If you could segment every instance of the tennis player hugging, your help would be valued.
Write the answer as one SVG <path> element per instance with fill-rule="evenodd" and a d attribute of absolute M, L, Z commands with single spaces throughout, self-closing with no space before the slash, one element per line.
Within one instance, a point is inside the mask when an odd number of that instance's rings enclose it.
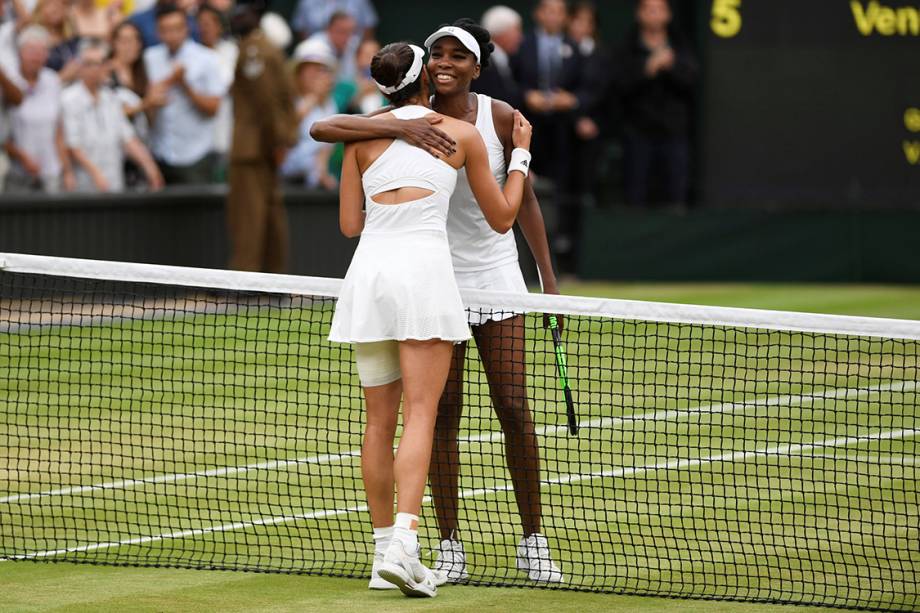
<path fill-rule="evenodd" d="M 340 193 L 340 227 L 345 236 L 361 238 L 346 275 L 332 321 L 330 341 L 354 344 L 357 372 L 364 391 L 367 415 L 362 455 L 362 472 L 374 533 L 375 550 L 370 585 L 371 589 L 399 588 L 405 595 L 433 597 L 448 578 L 447 573 L 430 569 L 420 563 L 417 530 L 424 489 L 428 475 L 438 405 L 450 369 L 454 343 L 465 342 L 472 336 L 453 270 L 446 229 L 449 201 L 457 184 L 459 169 L 463 169 L 484 217 L 495 232 L 506 234 L 514 223 L 522 200 L 530 158 L 531 124 L 516 110 L 513 117 L 513 149 L 504 188 L 500 187 L 490 168 L 489 154 L 476 125 L 445 116 L 439 126 L 454 142 L 448 155 L 434 155 L 380 131 L 378 138 L 349 143 L 345 148 Z M 432 89 L 422 48 L 402 42 L 387 45 L 373 58 L 371 75 L 392 105 L 390 110 L 366 121 L 385 125 L 386 120 L 422 118 L 429 114 Z M 403 432 L 394 459 L 393 446 L 401 401 L 403 409 Z M 395 486 L 397 514 L 393 520 Z"/>

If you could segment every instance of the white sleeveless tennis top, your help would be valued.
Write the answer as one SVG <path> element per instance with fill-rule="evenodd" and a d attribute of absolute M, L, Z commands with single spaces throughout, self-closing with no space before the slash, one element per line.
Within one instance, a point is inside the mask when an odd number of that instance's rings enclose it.
<path fill-rule="evenodd" d="M 395 139 L 384 152 L 367 168 L 362 177 L 365 196 L 365 222 L 359 243 L 344 280 L 334 314 L 329 339 L 336 342 L 374 342 L 386 340 L 433 339 L 460 341 L 471 338 L 466 316 L 454 276 L 446 230 L 449 201 L 457 183 L 457 170 L 423 150 Z M 372 196 L 403 187 L 415 187 L 431 190 L 431 194 L 421 199 L 399 204 L 380 204 L 373 201 Z M 430 109 L 419 106 L 406 106 L 391 111 L 398 119 L 414 119 L 430 113 Z"/>
<path fill-rule="evenodd" d="M 517 262 L 519 256 L 513 231 L 502 234 L 495 232 L 488 224 L 470 188 L 465 169 L 461 168 L 455 190 L 450 200 L 447 228 L 454 268 L 457 273 L 486 270 Z M 507 176 L 504 147 L 495 130 L 492 111 L 492 99 L 488 96 L 477 93 L 478 103 L 476 126 L 486 145 L 491 170 L 500 186 L 504 186 Z"/>

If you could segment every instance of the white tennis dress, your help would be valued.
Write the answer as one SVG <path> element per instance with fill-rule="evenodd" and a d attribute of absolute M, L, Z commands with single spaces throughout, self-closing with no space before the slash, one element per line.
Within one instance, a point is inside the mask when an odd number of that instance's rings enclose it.
<path fill-rule="evenodd" d="M 421 149 L 399 140 L 395 140 L 367 169 L 362 176 L 366 215 L 360 241 L 345 277 L 335 311 L 329 337 L 330 341 L 358 343 L 414 339 L 468 340 L 471 336 L 452 265 L 446 229 L 449 201 L 457 182 L 457 170 Z M 372 196 L 403 187 L 414 187 L 431 190 L 432 195 L 408 203 L 382 205 L 373 201 Z M 430 109 L 414 105 L 393 109 L 392 114 L 400 119 L 414 119 L 430 113 Z"/>
<path fill-rule="evenodd" d="M 456 280 L 460 288 L 520 293 L 528 293 L 527 286 L 518 263 L 518 253 L 514 233 L 510 231 L 504 234 L 494 231 L 488 223 L 469 185 L 465 170 L 460 168 L 457 186 L 450 200 L 447 228 Z M 504 186 L 507 176 L 504 147 L 495 129 L 492 108 L 492 97 L 477 93 L 478 101 L 476 128 L 480 133 L 486 146 L 491 170 L 499 185 Z M 472 308 L 468 313 L 470 325 L 481 325 L 490 320 L 500 321 L 519 314 L 509 311 L 485 311 Z"/>

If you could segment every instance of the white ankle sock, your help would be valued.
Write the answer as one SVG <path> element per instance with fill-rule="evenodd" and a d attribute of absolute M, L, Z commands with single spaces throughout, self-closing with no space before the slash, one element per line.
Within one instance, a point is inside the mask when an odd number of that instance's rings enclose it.
<path fill-rule="evenodd" d="M 417 528 L 411 528 L 413 522 L 417 525 L 419 518 L 415 515 L 407 513 L 397 513 L 393 534 L 393 538 L 399 541 L 407 552 L 412 553 L 416 553 L 418 546 L 418 539 Z"/>
<path fill-rule="evenodd" d="M 375 553 L 384 553 L 389 545 L 392 539 L 394 531 L 394 526 L 388 526 L 390 527 L 378 528 L 373 528 L 373 535 L 375 546 Z"/>

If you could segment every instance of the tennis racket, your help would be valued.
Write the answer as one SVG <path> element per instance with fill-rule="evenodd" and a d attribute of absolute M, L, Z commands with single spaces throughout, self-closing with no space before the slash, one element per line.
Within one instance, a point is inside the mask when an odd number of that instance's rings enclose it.
<path fill-rule="evenodd" d="M 568 379 L 565 349 L 561 339 L 561 335 L 557 319 L 555 315 L 550 315 L 549 319 L 550 329 L 555 351 L 556 362 L 560 383 L 564 393 L 566 404 L 566 411 L 569 431 L 571 435 L 577 436 L 579 430 L 572 393 Z"/>

